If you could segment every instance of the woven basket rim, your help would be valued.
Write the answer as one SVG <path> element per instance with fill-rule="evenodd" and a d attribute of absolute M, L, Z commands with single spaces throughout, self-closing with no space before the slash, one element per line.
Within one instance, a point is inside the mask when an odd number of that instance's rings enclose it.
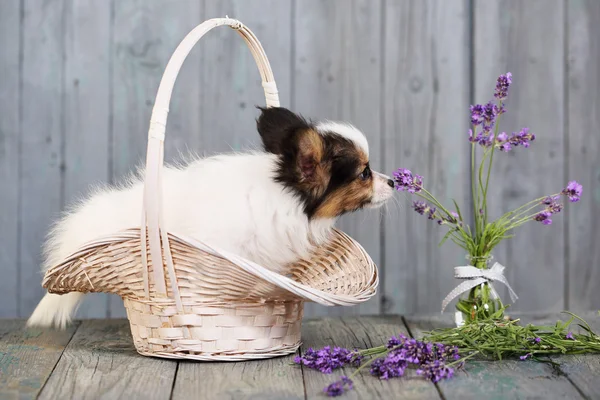
<path fill-rule="evenodd" d="M 361 303 L 373 297 L 376 293 L 379 279 L 377 267 L 374 263 L 369 262 L 371 280 L 361 293 L 352 296 L 348 295 L 330 293 L 296 281 L 286 276 L 265 268 L 254 262 L 226 251 L 208 245 L 189 236 L 168 232 L 169 240 L 175 240 L 196 248 L 233 263 L 242 269 L 260 279 L 278 286 L 297 296 L 301 300 L 313 302 L 327 306 L 349 306 Z M 99 246 L 112 244 L 126 240 L 139 238 L 140 228 L 131 228 L 117 233 L 100 237 L 82 246 L 75 252 L 66 258 L 59 264 L 48 269 L 42 283 L 43 288 L 47 288 L 52 277 L 63 268 L 72 262 L 81 258 L 86 252 Z M 348 235 L 339 229 L 333 229 L 334 234 L 351 242 L 358 250 L 368 257 L 368 255 L 362 246 Z"/>

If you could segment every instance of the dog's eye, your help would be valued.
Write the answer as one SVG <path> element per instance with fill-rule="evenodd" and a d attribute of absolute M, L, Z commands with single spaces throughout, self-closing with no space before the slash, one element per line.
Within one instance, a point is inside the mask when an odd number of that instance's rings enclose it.
<path fill-rule="evenodd" d="M 363 180 L 367 180 L 371 175 L 371 171 L 369 167 L 367 166 L 361 173 L 359 176 L 360 179 Z"/>

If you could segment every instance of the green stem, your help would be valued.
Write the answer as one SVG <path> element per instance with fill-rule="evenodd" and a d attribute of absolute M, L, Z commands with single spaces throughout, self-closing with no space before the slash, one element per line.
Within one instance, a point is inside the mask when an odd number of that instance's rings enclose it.
<path fill-rule="evenodd" d="M 515 209 L 506 213 L 499 218 L 497 220 L 501 220 L 509 217 L 516 213 L 521 213 L 522 209 L 529 206 L 534 203 L 539 204 L 540 204 L 542 200 L 549 196 L 544 196 L 530 201 Z M 550 197 L 558 196 L 560 194 L 558 193 L 551 195 Z"/>
<path fill-rule="evenodd" d="M 461 358 L 449 364 L 446 364 L 447 367 L 450 367 L 463 362 L 471 358 L 480 353 L 479 351 L 475 351 L 473 352 L 467 356 Z"/>
<path fill-rule="evenodd" d="M 445 212 L 448 217 L 451 217 L 452 215 L 432 194 L 425 189 L 421 187 L 422 193 L 416 193 L 416 195 L 426 200 L 431 202 L 437 207 L 441 210 Z"/>
<path fill-rule="evenodd" d="M 473 141 L 471 152 L 471 174 L 472 196 L 474 204 L 474 208 L 473 212 L 474 214 L 475 234 L 476 239 L 479 234 L 479 229 L 477 216 L 478 210 L 478 202 L 476 190 L 475 175 L 475 144 Z M 473 125 L 472 132 L 473 138 L 476 137 L 476 127 L 477 126 Z"/>
<path fill-rule="evenodd" d="M 484 224 L 487 224 L 488 219 L 487 202 L 487 194 L 492 166 L 495 149 L 495 140 L 497 139 L 498 135 L 500 116 L 502 114 L 499 114 L 496 120 L 494 132 L 494 140 L 491 145 L 491 152 L 490 159 L 488 167 L 486 182 L 484 192 L 484 210 L 485 220 Z M 502 101 L 499 101 L 499 109 L 502 109 Z"/>

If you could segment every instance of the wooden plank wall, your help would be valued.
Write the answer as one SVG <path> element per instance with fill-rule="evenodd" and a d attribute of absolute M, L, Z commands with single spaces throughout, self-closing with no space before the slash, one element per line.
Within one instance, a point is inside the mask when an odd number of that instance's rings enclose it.
<path fill-rule="evenodd" d="M 148 121 L 156 89 L 168 58 L 183 36 L 204 19 L 227 15 L 240 19 L 256 33 L 269 55 L 281 94 L 281 103 L 310 117 L 346 120 L 361 128 L 370 140 L 372 165 L 386 174 L 402 166 L 424 175 L 429 188 L 443 198 L 453 197 L 464 204 L 469 200 L 468 105 L 490 99 L 496 76 L 510 70 L 515 77 L 502 130 L 513 131 L 528 125 L 538 136 L 531 149 L 497 157 L 492 206 L 503 211 L 531 198 L 561 189 L 569 178 L 584 183 L 584 200 L 556 218 L 552 227 L 531 224 L 497 250 L 496 259 L 508 267 L 507 276 L 521 297 L 514 307 L 526 311 L 558 311 L 564 308 L 581 309 L 600 308 L 599 227 L 592 221 L 600 210 L 600 79 L 599 4 L 593 0 L 506 0 L 486 3 L 469 0 L 227 0 L 138 0 L 46 1 L 42 8 L 33 0 L 0 1 L 0 186 L 0 317 L 28 317 L 43 293 L 40 284 L 40 246 L 52 220 L 92 184 L 116 183 L 144 160 Z M 263 103 L 258 72 L 242 40 L 226 28 L 210 32 L 192 52 L 183 67 L 173 93 L 166 145 L 168 161 L 189 150 L 202 154 L 259 147 L 254 125 L 255 106 Z M 409 198 L 400 193 L 385 210 L 362 212 L 343 218 L 339 225 L 363 244 L 380 267 L 382 280 L 378 297 L 359 307 L 341 309 L 308 305 L 306 315 L 434 312 L 453 285 L 452 267 L 464 262 L 464 254 L 449 244 L 439 249 L 440 229 L 411 210 Z M 113 317 L 125 315 L 119 297 L 93 294 L 79 311 L 79 317 Z"/>

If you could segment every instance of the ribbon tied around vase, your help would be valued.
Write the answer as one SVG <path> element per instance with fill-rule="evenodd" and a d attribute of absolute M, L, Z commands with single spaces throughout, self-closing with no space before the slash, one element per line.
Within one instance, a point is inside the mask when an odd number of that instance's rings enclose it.
<path fill-rule="evenodd" d="M 461 294 L 479 285 L 487 282 L 491 285 L 495 281 L 503 283 L 508 289 L 512 302 L 516 301 L 518 297 L 511 287 L 503 274 L 505 267 L 497 262 L 489 269 L 482 269 L 471 266 L 458 266 L 454 268 L 454 278 L 466 280 L 453 289 L 442 302 L 442 313 L 450 302 Z"/>

